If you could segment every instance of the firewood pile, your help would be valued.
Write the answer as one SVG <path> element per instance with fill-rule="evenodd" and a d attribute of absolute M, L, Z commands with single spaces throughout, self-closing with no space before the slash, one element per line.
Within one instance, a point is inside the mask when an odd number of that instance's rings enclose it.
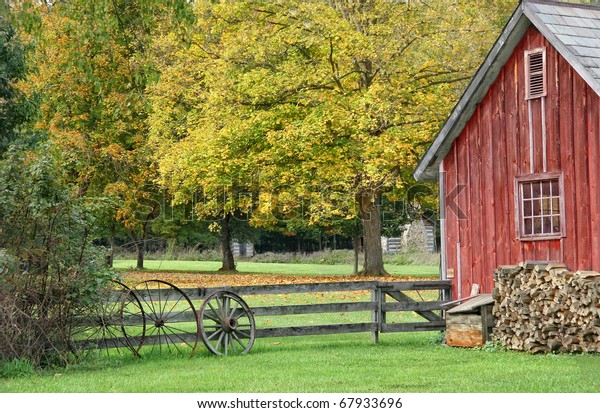
<path fill-rule="evenodd" d="M 493 294 L 495 301 L 493 312 L 497 320 L 493 335 L 507 348 L 534 353 L 557 352 L 600 352 L 600 273 L 587 271 L 570 272 L 564 264 L 532 262 L 526 262 L 516 266 L 503 266 L 494 271 L 495 288 Z"/>

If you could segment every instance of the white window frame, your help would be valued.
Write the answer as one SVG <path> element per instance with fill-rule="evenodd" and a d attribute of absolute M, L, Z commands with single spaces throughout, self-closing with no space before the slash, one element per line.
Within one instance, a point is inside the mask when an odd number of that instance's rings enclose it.
<path fill-rule="evenodd" d="M 541 174 L 531 174 L 515 178 L 515 218 L 518 238 L 524 241 L 553 240 L 565 237 L 565 214 L 564 191 L 564 177 L 562 173 L 545 173 Z M 558 194 L 554 194 L 551 190 L 550 196 L 545 196 L 542 192 L 536 197 L 532 194 L 527 197 L 524 196 L 524 189 L 526 184 L 531 184 L 548 182 L 555 181 L 558 183 Z M 544 223 L 546 219 L 552 220 L 555 218 L 559 218 L 560 231 L 544 232 Z M 538 233 L 530 233 L 526 232 L 526 219 L 532 219 L 532 228 L 535 228 L 535 221 L 540 220 L 542 227 L 542 232 Z M 551 209 L 549 214 L 544 213 L 543 206 L 544 200 L 549 200 Z M 530 215 L 526 215 L 524 210 L 526 201 L 531 202 Z M 558 198 L 558 204 L 560 211 L 556 212 L 554 210 L 553 198 Z M 539 202 L 539 210 L 536 215 L 535 201 Z"/>

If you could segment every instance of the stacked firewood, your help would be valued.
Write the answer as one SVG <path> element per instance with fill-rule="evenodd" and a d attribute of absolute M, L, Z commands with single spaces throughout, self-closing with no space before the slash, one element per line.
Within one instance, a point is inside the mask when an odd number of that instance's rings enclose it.
<path fill-rule="evenodd" d="M 600 273 L 585 271 L 570 272 L 564 264 L 533 262 L 524 262 L 517 266 L 503 266 L 494 271 L 495 287 L 493 295 L 495 300 L 494 313 L 497 320 L 494 330 L 495 337 L 507 348 L 534 353 L 551 352 L 600 352 Z"/>

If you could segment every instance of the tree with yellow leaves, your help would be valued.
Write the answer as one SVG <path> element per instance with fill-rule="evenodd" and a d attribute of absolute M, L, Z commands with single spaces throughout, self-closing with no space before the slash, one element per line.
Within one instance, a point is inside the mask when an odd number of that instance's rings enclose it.
<path fill-rule="evenodd" d="M 38 69 L 24 82 L 30 93 L 41 96 L 41 116 L 38 127 L 49 132 L 52 142 L 59 148 L 62 159 L 61 166 L 75 188 L 75 196 L 92 195 L 110 196 L 114 200 L 113 217 L 124 226 L 137 250 L 137 267 L 143 267 L 144 251 L 150 223 L 160 214 L 160 188 L 156 185 L 157 170 L 147 144 L 148 140 L 146 87 L 158 77 L 147 56 L 153 38 L 165 24 L 177 21 L 182 11 L 189 7 L 186 1 L 149 0 L 145 1 L 100 0 L 94 1 L 74 0 L 38 6 L 41 23 L 31 65 Z"/>
<path fill-rule="evenodd" d="M 258 226 L 285 218 L 302 218 L 313 224 L 328 225 L 333 220 L 349 220 L 358 215 L 363 221 L 365 259 L 362 272 L 367 275 L 386 275 L 382 260 L 380 198 L 390 190 L 402 191 L 419 154 L 441 124 L 460 90 L 481 60 L 497 29 L 495 23 L 504 9 L 503 2 L 490 3 L 488 7 L 445 1 L 330 0 L 326 1 L 290 0 L 272 1 L 248 0 L 196 3 L 197 25 L 188 43 L 177 42 L 173 35 L 161 39 L 162 78 L 153 92 L 153 114 L 149 120 L 157 151 L 163 183 L 171 188 L 177 200 L 183 202 L 196 192 L 204 195 L 197 209 L 225 217 L 235 211 L 251 214 L 250 221 Z"/>

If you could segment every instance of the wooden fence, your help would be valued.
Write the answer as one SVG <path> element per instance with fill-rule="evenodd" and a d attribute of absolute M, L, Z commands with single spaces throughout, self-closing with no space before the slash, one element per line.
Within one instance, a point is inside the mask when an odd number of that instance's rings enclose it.
<path fill-rule="evenodd" d="M 226 286 L 210 288 L 179 288 L 193 304 L 194 310 L 183 311 L 170 318 L 169 323 L 189 324 L 197 319 L 200 306 L 209 295 L 218 291 L 231 291 L 245 299 L 251 296 L 332 293 L 341 292 L 366 292 L 353 296 L 358 297 L 363 301 L 352 301 L 297 305 L 251 306 L 250 310 L 257 320 L 256 338 L 370 332 L 373 342 L 377 342 L 380 333 L 430 331 L 445 330 L 445 323 L 442 312 L 444 304 L 451 300 L 451 285 L 449 281 L 413 281 L 391 282 L 375 281 L 312 283 L 302 284 L 247 286 Z M 298 325 L 279 327 L 264 327 L 258 321 L 262 317 L 332 313 L 352 313 L 354 312 L 370 313 L 370 320 L 364 322 L 315 325 Z M 181 300 L 181 295 L 163 291 L 147 290 L 150 300 L 159 298 L 164 301 Z M 167 337 L 170 343 L 181 341 L 192 343 L 199 342 L 193 336 L 192 331 Z M 98 347 L 121 347 L 125 345 L 120 338 L 105 338 L 102 343 L 98 343 Z M 402 318 L 390 321 L 390 313 L 407 312 L 412 314 L 408 321 L 402 321 Z M 137 316 L 125 316 L 125 325 L 135 326 Z M 161 337 L 146 337 L 144 345 L 155 343 Z M 117 300 L 122 294 L 110 294 L 110 300 Z"/>
<path fill-rule="evenodd" d="M 371 332 L 373 341 L 378 342 L 379 333 L 445 330 L 445 322 L 441 313 L 442 305 L 450 301 L 451 282 L 447 281 L 412 281 L 402 282 L 360 281 L 350 282 L 311 283 L 304 284 L 220 287 L 192 289 L 182 289 L 193 301 L 202 300 L 213 292 L 221 290 L 231 291 L 241 296 L 320 293 L 360 291 L 370 292 L 370 301 L 316 304 L 251 307 L 254 317 L 328 313 L 371 312 L 371 322 L 282 327 L 256 328 L 256 338 L 367 332 Z M 423 321 L 399 323 L 387 323 L 388 315 L 392 312 L 414 312 L 421 317 Z M 411 292 L 436 291 L 437 300 L 419 301 L 407 295 Z"/>

